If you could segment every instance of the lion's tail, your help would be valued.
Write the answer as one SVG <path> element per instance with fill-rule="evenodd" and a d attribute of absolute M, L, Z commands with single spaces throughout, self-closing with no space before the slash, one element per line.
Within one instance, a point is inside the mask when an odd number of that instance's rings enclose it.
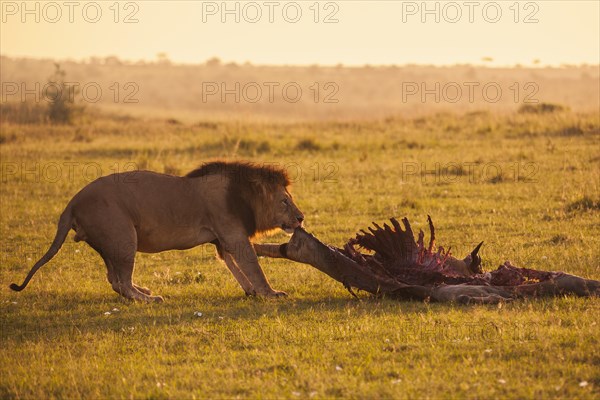
<path fill-rule="evenodd" d="M 22 285 L 18 285 L 14 283 L 10 284 L 10 289 L 17 291 L 23 290 L 27 285 L 33 276 L 38 270 L 41 267 L 54 257 L 60 249 L 66 238 L 68 233 L 72 227 L 73 219 L 70 203 L 61 215 L 58 224 L 57 232 L 53 242 L 48 250 L 34 265 L 25 279 Z"/>

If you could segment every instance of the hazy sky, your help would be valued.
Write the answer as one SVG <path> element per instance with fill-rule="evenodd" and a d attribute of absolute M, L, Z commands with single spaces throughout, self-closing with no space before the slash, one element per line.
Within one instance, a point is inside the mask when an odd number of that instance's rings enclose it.
<path fill-rule="evenodd" d="M 228 1 L 224 7 L 222 1 L 95 1 L 56 1 L 2 1 L 1 5 L 0 52 L 4 55 L 80 59 L 92 56 L 116 56 L 128 60 L 156 59 L 157 53 L 165 52 L 174 62 L 199 63 L 215 55 L 225 61 L 250 62 L 262 64 L 401 64 L 412 63 L 425 64 L 482 63 L 482 57 L 491 57 L 494 65 L 532 64 L 535 59 L 550 65 L 589 63 L 600 63 L 600 1 L 430 1 L 426 2 L 398 1 Z"/>

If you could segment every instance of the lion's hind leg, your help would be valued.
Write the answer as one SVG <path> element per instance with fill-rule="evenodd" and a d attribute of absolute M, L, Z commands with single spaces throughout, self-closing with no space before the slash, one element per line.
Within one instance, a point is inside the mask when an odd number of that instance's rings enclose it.
<path fill-rule="evenodd" d="M 132 278 L 134 266 L 134 260 L 135 252 L 130 257 L 126 257 L 120 260 L 109 259 L 105 260 L 108 268 L 113 270 L 114 274 L 111 283 L 113 290 L 128 299 L 149 302 L 164 302 L 163 298 L 160 296 L 151 296 L 149 289 L 140 287 L 132 283 Z M 109 263 L 111 267 L 108 267 Z"/>
<path fill-rule="evenodd" d="M 133 288 L 142 293 L 146 295 L 151 295 L 152 293 L 150 289 L 149 288 L 140 286 L 132 282 L 132 284 Z M 114 278 L 112 272 L 110 271 L 110 267 L 107 266 L 109 265 L 105 260 L 106 265 L 109 270 L 108 275 L 107 273 L 109 283 L 112 285 L 113 281 L 117 278 Z"/>
<path fill-rule="evenodd" d="M 128 223 L 116 224 L 113 222 L 120 219 L 115 217 L 110 224 L 106 224 L 106 220 L 101 220 L 97 218 L 84 222 L 96 225 L 96 230 L 88 230 L 87 243 L 101 255 L 107 267 L 107 278 L 114 291 L 126 298 L 148 302 L 154 301 L 159 302 L 163 301 L 163 298 L 159 296 L 151 296 L 149 290 L 133 284 L 132 279 L 137 249 L 137 235 L 134 226 Z"/>

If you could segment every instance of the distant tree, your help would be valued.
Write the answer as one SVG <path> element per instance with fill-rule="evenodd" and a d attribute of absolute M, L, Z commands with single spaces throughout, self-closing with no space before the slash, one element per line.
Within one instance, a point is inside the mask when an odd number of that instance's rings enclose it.
<path fill-rule="evenodd" d="M 108 56 L 104 58 L 104 63 L 105 65 L 114 66 L 123 65 L 123 61 L 121 61 L 117 56 L 111 55 L 113 56 Z"/>
<path fill-rule="evenodd" d="M 206 61 L 206 65 L 210 67 L 217 67 L 221 65 L 221 60 L 217 57 L 213 57 Z"/>
<path fill-rule="evenodd" d="M 75 105 L 75 98 L 79 91 L 75 86 L 67 85 L 65 81 L 66 72 L 62 69 L 58 63 L 55 63 L 55 70 L 52 76 L 48 78 L 48 83 L 45 87 L 45 93 L 42 94 L 49 102 L 47 110 L 47 115 L 48 119 L 51 123 L 62 124 L 68 124 L 73 122 L 75 115 L 83 110 L 83 107 Z"/>
<path fill-rule="evenodd" d="M 167 53 L 163 52 L 161 52 L 156 55 L 157 59 L 157 63 L 161 65 L 171 65 L 171 61 L 168 56 Z"/>

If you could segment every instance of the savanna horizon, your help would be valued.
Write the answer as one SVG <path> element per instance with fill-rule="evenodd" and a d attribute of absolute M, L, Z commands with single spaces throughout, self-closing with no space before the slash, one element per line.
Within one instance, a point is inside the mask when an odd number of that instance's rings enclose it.
<path fill-rule="evenodd" d="M 465 65 L 443 66 L 415 65 L 346 67 L 342 65 L 330 67 L 317 66 L 260 65 L 224 63 L 215 57 L 202 64 L 188 65 L 173 64 L 167 58 L 153 62 L 127 62 L 114 57 L 94 58 L 82 61 L 1 57 L 1 103 L 31 103 L 44 105 L 48 103 L 48 79 L 53 73 L 57 61 L 66 74 L 65 79 L 77 93 L 63 93 L 85 107 L 141 117 L 150 115 L 190 122 L 201 120 L 212 121 L 273 121 L 280 122 L 360 120 L 364 121 L 391 117 L 419 117 L 441 112 L 460 113 L 482 111 L 510 114 L 524 104 L 553 103 L 569 107 L 574 111 L 590 112 L 600 108 L 600 100 L 596 89 L 600 83 L 600 74 L 597 65 L 501 68 Z"/>

